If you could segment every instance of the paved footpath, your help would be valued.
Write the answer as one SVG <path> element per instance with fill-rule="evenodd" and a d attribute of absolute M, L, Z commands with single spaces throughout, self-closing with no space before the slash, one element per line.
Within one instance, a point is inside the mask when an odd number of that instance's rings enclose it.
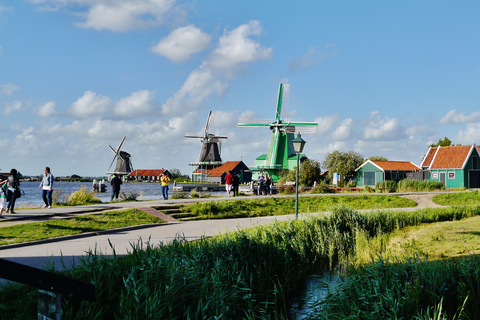
<path fill-rule="evenodd" d="M 84 256 L 88 252 L 99 252 L 110 256 L 114 251 L 118 255 L 125 255 L 132 251 L 132 245 L 137 245 L 140 241 L 155 244 L 162 243 L 166 244 L 181 236 L 190 241 L 204 237 L 214 236 L 227 231 L 231 231 L 270 223 L 275 220 L 282 221 L 289 219 L 294 219 L 294 215 L 284 215 L 267 217 L 192 221 L 178 221 L 157 225 L 140 226 L 113 230 L 105 232 L 84 234 L 28 243 L 0 246 L 0 257 L 9 260 L 41 269 L 46 264 L 54 264 L 57 269 L 63 269 L 62 265 L 69 267 L 74 263 L 78 263 L 80 257 Z M 13 219 L 0 222 L 0 227 L 13 224 L 24 223 L 40 220 L 70 217 L 82 214 L 92 213 L 92 210 L 106 210 L 126 208 L 141 208 L 180 204 L 202 201 L 215 201 L 239 199 L 253 199 L 249 197 L 188 199 L 144 201 L 116 203 L 108 203 L 96 205 L 69 207 L 61 207 L 49 209 L 30 209 L 18 210 L 16 214 L 4 214 L 4 217 Z M 430 200 L 433 195 L 429 194 Z"/>

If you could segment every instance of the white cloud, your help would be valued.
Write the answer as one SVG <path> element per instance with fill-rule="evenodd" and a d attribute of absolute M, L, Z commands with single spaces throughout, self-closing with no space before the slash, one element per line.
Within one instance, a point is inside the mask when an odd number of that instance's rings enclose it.
<path fill-rule="evenodd" d="M 258 21 L 250 21 L 249 23 L 238 27 L 230 32 L 225 32 L 211 56 L 203 62 L 201 66 L 189 75 L 181 89 L 176 92 L 173 97 L 169 98 L 162 108 L 163 113 L 168 114 L 179 114 L 193 110 L 199 107 L 208 98 L 213 95 L 222 96 L 226 91 L 230 80 L 234 78 L 248 63 L 252 63 L 258 60 L 264 60 L 271 57 L 272 49 L 263 48 L 258 42 L 248 38 L 253 35 L 259 35 L 261 32 L 261 27 Z"/>
<path fill-rule="evenodd" d="M 298 59 L 292 60 L 290 56 L 288 64 L 289 68 L 289 73 L 295 73 L 299 69 L 303 69 L 308 68 L 329 57 L 336 56 L 337 54 L 336 49 L 336 45 L 330 44 L 325 47 L 330 51 L 326 52 L 320 51 L 314 47 L 310 47 L 304 55 Z"/>
<path fill-rule="evenodd" d="M 461 130 L 459 131 L 455 142 L 457 143 L 466 144 L 480 144 L 480 139 L 478 138 L 480 135 L 480 123 L 476 122 L 478 123 L 467 123 L 466 126 L 465 130 Z"/>
<path fill-rule="evenodd" d="M 454 109 L 450 111 L 440 120 L 440 124 L 456 124 L 480 121 L 480 111 L 478 111 L 474 112 L 469 115 L 465 115 L 463 112 L 457 113 L 456 109 Z"/>
<path fill-rule="evenodd" d="M 108 97 L 99 95 L 94 92 L 90 91 L 86 91 L 83 96 L 73 103 L 69 109 L 69 113 L 75 116 L 84 117 L 102 115 L 107 113 L 111 111 L 113 106 L 112 100 Z"/>
<path fill-rule="evenodd" d="M 339 119 L 341 115 L 336 114 L 332 115 L 323 117 L 317 117 L 314 122 L 318 122 L 318 125 L 316 133 L 321 136 L 322 136 L 326 135 Z"/>
<path fill-rule="evenodd" d="M 20 111 L 22 108 L 22 102 L 17 100 L 14 101 L 5 103 L 4 106 L 4 113 L 5 115 L 9 115 L 15 111 Z"/>
<path fill-rule="evenodd" d="M 6 96 L 11 95 L 20 88 L 16 85 L 12 83 L 8 83 L 10 84 L 5 84 L 0 86 L 0 96 Z"/>
<path fill-rule="evenodd" d="M 394 118 L 383 117 L 383 119 L 378 111 L 375 111 L 371 113 L 369 121 L 368 126 L 363 129 L 362 137 L 364 140 L 383 141 L 396 140 L 404 135 L 402 126 L 398 120 Z"/>
<path fill-rule="evenodd" d="M 179 28 L 175 30 L 167 37 L 160 40 L 158 44 L 153 47 L 152 51 L 168 58 L 176 62 L 187 60 L 191 55 L 202 51 L 208 47 L 211 41 L 211 36 L 192 25 Z"/>
<path fill-rule="evenodd" d="M 49 117 L 56 114 L 57 113 L 55 109 L 55 102 L 51 101 L 49 102 L 48 102 L 39 107 L 37 114 L 38 116 L 43 117 Z"/>
<path fill-rule="evenodd" d="M 146 90 L 141 90 L 131 94 L 131 95 L 127 97 L 122 99 L 116 103 L 114 110 L 115 114 L 125 116 L 139 116 L 148 114 L 154 111 L 154 100 L 153 100 L 155 92 Z"/>
<path fill-rule="evenodd" d="M 343 141 L 348 140 L 351 136 L 354 129 L 354 124 L 352 119 L 350 118 L 346 118 L 348 119 L 343 120 L 339 126 L 335 128 L 333 133 L 332 134 L 332 139 L 335 141 Z"/>

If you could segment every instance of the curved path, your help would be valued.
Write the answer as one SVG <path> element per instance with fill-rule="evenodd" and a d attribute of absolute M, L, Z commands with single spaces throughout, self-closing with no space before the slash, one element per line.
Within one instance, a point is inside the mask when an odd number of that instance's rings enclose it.
<path fill-rule="evenodd" d="M 211 220 L 189 221 L 174 221 L 158 225 L 150 225 L 119 229 L 96 233 L 91 233 L 74 236 L 70 236 L 29 243 L 0 246 L 0 257 L 37 268 L 41 268 L 48 263 L 53 264 L 58 269 L 62 269 L 64 264 L 67 268 L 78 262 L 80 257 L 84 256 L 88 252 L 100 252 L 109 256 L 114 252 L 118 255 L 125 255 L 132 251 L 132 246 L 147 243 L 155 244 L 162 243 L 167 244 L 179 237 L 185 237 L 188 241 L 217 235 L 221 233 L 270 223 L 275 220 L 282 221 L 294 218 L 294 215 L 283 215 L 266 217 Z M 252 199 L 251 195 L 246 197 L 190 199 L 148 201 L 136 202 L 111 203 L 87 206 L 63 207 L 48 209 L 31 209 L 19 210 L 17 214 L 3 214 L 7 218 L 13 219 L 0 221 L 0 227 L 15 224 L 48 219 L 55 219 L 69 217 L 73 215 L 92 213 L 92 210 L 106 210 L 126 208 L 141 208 L 216 200 Z M 396 194 L 416 201 L 419 205 L 412 209 L 437 206 L 430 200 L 436 193 L 420 194 Z M 353 194 L 336 194 L 340 196 Z M 0 284 L 4 282 L 1 278 Z"/>

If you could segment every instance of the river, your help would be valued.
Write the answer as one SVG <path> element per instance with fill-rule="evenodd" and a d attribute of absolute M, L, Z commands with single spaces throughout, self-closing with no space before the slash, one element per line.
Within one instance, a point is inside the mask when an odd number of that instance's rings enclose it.
<path fill-rule="evenodd" d="M 132 192 L 136 193 L 140 196 L 136 200 L 156 200 L 162 198 L 161 191 L 161 187 L 160 183 L 144 182 L 137 182 L 133 183 L 123 183 L 121 187 L 121 191 Z M 16 200 L 16 208 L 22 208 L 38 207 L 43 205 L 42 194 L 42 190 L 39 189 L 39 182 L 21 182 L 20 188 L 25 192 L 25 195 Z M 61 199 L 62 197 L 67 196 L 84 187 L 89 191 L 92 191 L 92 182 L 54 182 L 54 190 L 58 191 Z M 106 182 L 107 188 L 106 192 L 95 193 L 95 196 L 103 202 L 109 202 L 111 197 L 111 187 L 108 182 Z M 169 193 L 171 195 L 173 191 L 173 186 L 170 184 Z M 214 193 L 214 195 L 224 195 L 224 191 L 218 193 Z"/>

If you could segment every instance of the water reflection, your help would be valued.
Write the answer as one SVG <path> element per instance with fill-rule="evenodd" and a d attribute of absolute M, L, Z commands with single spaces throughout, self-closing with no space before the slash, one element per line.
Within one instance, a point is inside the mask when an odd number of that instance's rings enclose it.
<path fill-rule="evenodd" d="M 319 311 L 318 306 L 320 302 L 324 300 L 330 291 L 334 288 L 338 286 L 341 281 L 337 272 L 332 273 L 328 272 L 320 275 L 312 275 L 307 278 L 306 286 L 302 294 L 294 300 L 290 308 L 289 315 L 289 319 L 294 320 L 300 320 L 309 319 L 309 316 Z"/>

